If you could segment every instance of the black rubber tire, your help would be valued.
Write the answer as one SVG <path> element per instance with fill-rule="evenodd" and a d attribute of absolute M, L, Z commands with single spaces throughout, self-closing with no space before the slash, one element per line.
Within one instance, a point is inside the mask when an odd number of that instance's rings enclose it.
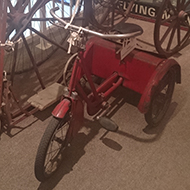
<path fill-rule="evenodd" d="M 47 128 L 44 133 L 39 145 L 35 161 L 35 165 L 34 169 L 35 175 L 38 180 L 42 182 L 46 180 L 50 177 L 56 172 L 59 167 L 64 156 L 64 152 L 66 149 L 68 145 L 68 139 L 67 139 L 69 127 L 69 119 L 65 117 L 64 119 L 58 119 L 54 117 L 53 116 Z M 50 160 L 51 162 L 54 161 L 51 167 L 52 167 L 52 171 L 49 171 L 49 173 L 46 172 L 48 166 L 46 162 L 46 159 L 50 157 L 48 157 L 48 152 L 50 147 L 53 148 L 53 144 L 54 140 L 58 145 L 58 151 L 54 155 L 53 159 Z M 64 132 L 64 139 L 60 139 L 60 137 L 57 137 L 56 134 L 59 130 L 62 130 L 65 129 Z M 53 167 L 56 162 L 56 168 L 54 169 Z M 68 126 L 66 126 L 64 125 L 68 125 Z M 61 141 L 61 145 L 60 143 Z"/>
<path fill-rule="evenodd" d="M 170 0 L 163 0 L 161 4 L 160 3 L 160 8 L 157 14 L 157 15 L 154 28 L 154 42 L 156 49 L 160 55 L 165 56 L 163 57 L 168 57 L 176 53 L 183 48 L 189 38 L 190 34 L 190 26 L 188 20 L 190 13 L 188 10 L 190 5 L 190 2 L 181 2 L 181 0 L 176 0 L 176 4 L 172 4 Z"/>
<path fill-rule="evenodd" d="M 174 69 L 172 67 L 164 76 L 160 81 L 158 85 L 156 86 L 152 95 L 150 106 L 148 111 L 145 115 L 145 119 L 148 124 L 153 127 L 156 127 L 161 121 L 165 115 L 168 109 L 171 102 L 172 97 L 175 85 L 176 73 Z M 163 92 L 165 89 L 165 93 Z"/>

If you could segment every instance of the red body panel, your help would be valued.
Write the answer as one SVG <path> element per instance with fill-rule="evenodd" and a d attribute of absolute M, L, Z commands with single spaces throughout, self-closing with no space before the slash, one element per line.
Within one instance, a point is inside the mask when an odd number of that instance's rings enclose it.
<path fill-rule="evenodd" d="M 87 44 L 85 56 L 86 66 L 90 69 L 91 73 L 98 76 L 106 79 L 114 72 L 118 72 L 118 75 L 123 77 L 123 86 L 131 89 L 137 92 L 142 94 L 152 74 L 156 68 L 164 59 L 159 58 L 144 52 L 136 50 L 133 50 L 124 60 L 120 61 L 120 54 L 116 54 L 116 53 L 120 47 L 118 44 L 111 42 L 98 38 L 91 38 Z"/>
<path fill-rule="evenodd" d="M 120 75 L 123 79 L 122 86 L 126 87 L 141 94 L 142 96 L 139 103 L 138 108 L 142 113 L 146 113 L 151 99 L 151 92 L 154 85 L 155 87 L 158 83 L 171 67 L 175 66 L 177 77 L 175 82 L 180 82 L 180 66 L 175 60 L 171 59 L 164 59 L 150 54 L 139 50 L 133 50 L 129 55 L 124 58 L 124 60 L 120 60 L 120 55 L 116 53 L 120 47 L 120 45 L 109 41 L 94 37 L 89 40 L 86 46 L 86 51 L 84 55 L 84 60 L 83 62 L 92 74 L 96 75 L 105 79 L 109 78 L 114 72 L 117 72 L 119 77 Z"/>

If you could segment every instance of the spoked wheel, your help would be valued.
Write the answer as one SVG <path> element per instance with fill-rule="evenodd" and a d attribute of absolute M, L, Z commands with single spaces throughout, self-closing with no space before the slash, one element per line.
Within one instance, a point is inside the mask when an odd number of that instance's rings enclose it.
<path fill-rule="evenodd" d="M 130 1 L 129 6 L 128 4 L 128 9 L 124 11 L 120 4 L 121 3 L 117 0 L 92 0 L 92 2 L 90 14 L 90 23 L 94 26 L 104 31 L 108 31 L 114 28 L 114 26 L 121 22 L 122 22 L 128 18 L 130 11 L 130 7 L 132 7 L 134 0 Z"/>
<path fill-rule="evenodd" d="M 168 57 L 182 49 L 189 38 L 190 34 L 190 25 L 189 21 L 190 11 L 190 1 L 188 0 L 163 0 L 161 4 L 157 16 L 155 24 L 154 33 L 154 41 L 156 49 L 160 55 L 162 55 Z"/>
<path fill-rule="evenodd" d="M 175 83 L 175 75 L 176 77 L 175 70 L 172 68 L 171 68 L 160 81 L 158 85 L 155 89 L 151 99 L 150 107 L 148 111 L 145 115 L 145 119 L 149 125 L 154 127 L 158 125 L 160 123 L 168 109 L 169 105 L 170 105 L 174 89 Z"/>
<path fill-rule="evenodd" d="M 69 117 L 65 117 L 64 119 L 58 119 L 53 117 L 48 126 L 43 136 L 39 145 L 38 150 L 36 157 L 35 164 L 35 174 L 36 178 L 40 181 L 44 181 L 54 174 L 60 166 L 61 162 L 64 157 L 65 151 L 68 145 L 68 139 L 69 121 Z"/>
<path fill-rule="evenodd" d="M 65 65 L 63 73 L 63 81 L 64 85 L 68 86 L 69 84 L 69 83 L 71 76 L 74 63 L 76 58 L 78 54 L 79 53 L 76 53 L 72 55 L 68 60 Z"/>
<path fill-rule="evenodd" d="M 14 47 L 14 51 L 10 51 L 10 48 L 8 49 L 6 57 L 5 65 L 5 69 L 8 73 L 11 72 L 22 73 L 20 72 L 26 71 L 34 67 L 33 66 L 32 61 L 37 65 L 39 65 L 45 61 L 59 48 L 65 50 L 65 46 L 62 44 L 65 42 L 68 35 L 64 29 L 56 27 L 49 22 L 50 19 L 54 22 L 49 12 L 51 8 L 56 7 L 60 8 L 57 14 L 64 17 L 70 17 L 70 13 L 72 12 L 75 7 L 74 3 L 71 9 L 70 4 L 66 3 L 62 3 L 58 0 L 8 0 L 8 14 L 6 34 L 6 40 L 9 40 L 15 43 Z"/>

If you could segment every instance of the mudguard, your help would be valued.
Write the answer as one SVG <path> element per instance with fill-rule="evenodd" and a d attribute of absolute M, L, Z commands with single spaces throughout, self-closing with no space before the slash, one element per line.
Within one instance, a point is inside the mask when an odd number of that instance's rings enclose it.
<path fill-rule="evenodd" d="M 57 118 L 64 118 L 64 117 L 69 110 L 71 115 L 70 125 L 69 134 L 71 140 L 78 132 L 83 125 L 84 115 L 84 106 L 82 100 L 78 99 L 76 100 L 65 98 L 55 107 L 55 108 L 52 113 L 53 116 Z"/>
<path fill-rule="evenodd" d="M 55 108 L 52 113 L 53 116 L 57 118 L 61 118 L 59 119 L 63 118 L 70 108 L 71 106 L 71 101 L 68 99 L 64 98 Z"/>
<path fill-rule="evenodd" d="M 143 93 L 139 102 L 138 107 L 139 111 L 144 114 L 148 111 L 150 105 L 152 93 L 155 88 L 158 84 L 159 82 L 168 71 L 172 68 L 174 68 L 176 72 L 176 83 L 181 83 L 181 69 L 179 64 L 173 59 L 168 59 L 164 60 L 157 66 L 150 79 L 146 86 L 146 87 Z"/>

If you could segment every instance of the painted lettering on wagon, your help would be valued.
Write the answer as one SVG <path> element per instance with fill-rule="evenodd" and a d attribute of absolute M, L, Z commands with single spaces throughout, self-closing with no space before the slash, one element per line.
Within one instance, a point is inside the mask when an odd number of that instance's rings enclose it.
<path fill-rule="evenodd" d="M 138 2 L 133 4 L 131 12 L 135 14 L 137 14 L 149 17 L 155 17 L 159 7 L 157 6 L 153 6 L 153 5 L 149 3 L 145 4 L 147 3 Z M 128 5 L 128 2 L 126 1 L 121 0 L 120 2 L 120 6 L 123 7 L 124 10 L 126 10 Z"/>
<path fill-rule="evenodd" d="M 151 3 L 139 2 L 135 2 L 132 7 L 131 13 L 141 15 L 147 17 L 156 18 L 156 16 L 160 7 L 160 3 Z M 127 0 L 120 0 L 119 3 L 120 3 L 119 6 L 121 7 L 125 10 L 127 10 L 128 5 L 129 1 Z M 169 12 L 168 11 L 164 11 L 162 17 L 163 20 L 167 19 L 171 16 Z M 190 18 L 188 15 L 187 20 L 188 24 L 190 24 Z"/>

